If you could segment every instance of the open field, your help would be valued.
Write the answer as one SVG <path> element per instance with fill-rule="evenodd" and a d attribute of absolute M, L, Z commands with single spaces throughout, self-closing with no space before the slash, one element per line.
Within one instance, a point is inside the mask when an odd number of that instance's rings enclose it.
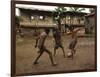
<path fill-rule="evenodd" d="M 18 38 L 16 42 L 16 73 L 18 74 L 22 74 L 29 73 L 36 74 L 46 72 L 44 73 L 51 72 L 61 72 L 65 71 L 64 72 L 72 71 L 83 70 L 87 70 L 85 69 L 91 70 L 95 69 L 95 41 L 93 37 L 89 38 L 91 37 L 81 37 L 78 39 L 78 43 L 76 47 L 77 52 L 76 53 L 73 60 L 70 59 L 66 57 L 65 59 L 63 56 L 63 54 L 61 49 L 59 48 L 57 51 L 57 53 L 55 57 L 54 58 L 55 61 L 58 65 L 54 67 L 54 66 L 51 65 L 49 58 L 47 54 L 48 53 L 44 53 L 39 60 L 39 64 L 37 65 L 33 65 L 33 63 L 38 54 L 37 52 L 37 48 L 33 47 L 35 46 L 35 41 L 34 37 L 25 37 L 23 38 Z M 70 42 L 70 37 L 65 35 L 62 36 L 64 48 L 66 55 L 67 57 L 68 50 L 69 52 L 68 46 Z M 47 47 L 52 53 L 53 55 L 53 50 L 54 46 L 53 39 L 52 37 L 48 37 L 46 41 L 46 45 Z"/>

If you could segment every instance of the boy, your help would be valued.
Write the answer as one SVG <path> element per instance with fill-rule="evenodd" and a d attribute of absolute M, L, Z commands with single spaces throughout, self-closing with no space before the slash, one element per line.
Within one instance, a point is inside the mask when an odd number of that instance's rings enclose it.
<path fill-rule="evenodd" d="M 63 45 L 62 47 L 61 35 L 60 31 L 56 28 L 54 28 L 53 31 L 53 36 L 55 40 L 55 41 L 54 54 L 55 57 L 56 53 L 56 49 L 58 49 L 60 47 L 62 49 L 64 58 L 65 58 L 65 53 Z"/>
<path fill-rule="evenodd" d="M 56 64 L 55 64 L 53 60 L 52 54 L 47 48 L 46 50 L 46 46 L 44 44 L 47 37 L 49 33 L 49 29 L 45 29 L 45 31 L 40 34 L 37 38 L 36 41 L 36 45 L 34 46 L 39 48 L 38 54 L 39 52 L 39 54 L 34 62 L 34 64 L 38 64 L 38 60 L 43 53 L 44 51 L 48 54 L 50 59 L 53 66 L 58 65 Z"/>
<path fill-rule="evenodd" d="M 71 33 L 71 41 L 69 45 L 69 49 L 71 50 L 71 55 L 69 55 L 67 56 L 73 59 L 73 57 L 76 52 L 75 47 L 77 43 L 77 37 L 78 39 L 77 34 L 77 32 L 81 29 L 77 28 L 73 30 L 69 33 L 66 34 L 70 35 Z"/>

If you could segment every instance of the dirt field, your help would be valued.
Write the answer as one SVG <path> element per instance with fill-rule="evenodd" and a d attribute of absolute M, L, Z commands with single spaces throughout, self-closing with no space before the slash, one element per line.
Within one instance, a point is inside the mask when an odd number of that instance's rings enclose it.
<path fill-rule="evenodd" d="M 52 66 L 49 58 L 47 53 L 44 53 L 39 60 L 39 64 L 37 65 L 33 65 L 33 63 L 38 54 L 37 52 L 37 48 L 33 47 L 35 46 L 35 41 L 34 37 L 23 37 L 25 38 L 21 38 L 17 39 L 16 44 L 16 73 L 18 74 L 22 74 L 29 73 L 36 74 L 46 72 L 44 73 L 53 72 L 61 72 L 65 71 L 64 72 L 72 71 L 83 70 L 87 70 L 85 69 L 91 70 L 95 69 L 95 44 L 93 36 L 92 38 L 86 37 L 82 37 L 78 39 L 78 43 L 76 47 L 77 52 L 76 53 L 73 60 L 72 60 L 68 58 L 64 58 L 63 55 L 62 50 L 60 49 L 57 50 L 57 53 L 55 57 L 54 58 L 55 62 L 59 65 L 55 66 Z M 70 37 L 69 37 L 65 35 L 63 36 L 62 36 L 64 48 L 66 53 L 66 57 L 68 52 L 69 51 L 68 46 L 70 42 Z M 47 48 L 52 52 L 53 55 L 53 50 L 54 46 L 53 39 L 54 38 L 50 37 L 48 39 L 47 37 L 46 44 Z"/>

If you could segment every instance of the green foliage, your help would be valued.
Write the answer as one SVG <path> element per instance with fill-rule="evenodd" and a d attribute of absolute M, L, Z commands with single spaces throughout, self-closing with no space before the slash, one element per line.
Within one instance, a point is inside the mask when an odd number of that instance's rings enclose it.
<path fill-rule="evenodd" d="M 93 8 L 91 8 L 89 9 L 90 13 L 94 13 L 95 11 L 95 9 Z"/>
<path fill-rule="evenodd" d="M 85 8 L 73 7 L 69 7 L 70 9 L 69 10 L 73 12 L 83 12 L 81 11 L 85 10 Z"/>
<path fill-rule="evenodd" d="M 57 21 L 62 18 L 64 17 L 64 13 L 68 11 L 67 10 L 65 7 L 57 7 L 53 12 L 53 19 Z"/>
<path fill-rule="evenodd" d="M 15 18 L 16 22 L 19 22 L 24 20 L 20 17 L 20 16 L 16 16 Z"/>

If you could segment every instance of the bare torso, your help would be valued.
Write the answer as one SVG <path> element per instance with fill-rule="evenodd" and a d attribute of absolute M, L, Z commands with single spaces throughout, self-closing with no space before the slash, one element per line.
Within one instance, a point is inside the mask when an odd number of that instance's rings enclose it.
<path fill-rule="evenodd" d="M 40 47 L 44 46 L 44 45 L 47 34 L 44 32 L 42 32 L 39 37 L 38 44 L 37 43 L 38 47 Z"/>
<path fill-rule="evenodd" d="M 61 34 L 60 33 L 55 31 L 54 33 L 54 37 L 56 44 L 61 43 Z"/>
<path fill-rule="evenodd" d="M 72 38 L 72 42 L 75 41 L 77 41 L 77 37 L 78 39 L 77 34 L 76 32 L 71 34 L 73 35 L 71 36 Z"/>

